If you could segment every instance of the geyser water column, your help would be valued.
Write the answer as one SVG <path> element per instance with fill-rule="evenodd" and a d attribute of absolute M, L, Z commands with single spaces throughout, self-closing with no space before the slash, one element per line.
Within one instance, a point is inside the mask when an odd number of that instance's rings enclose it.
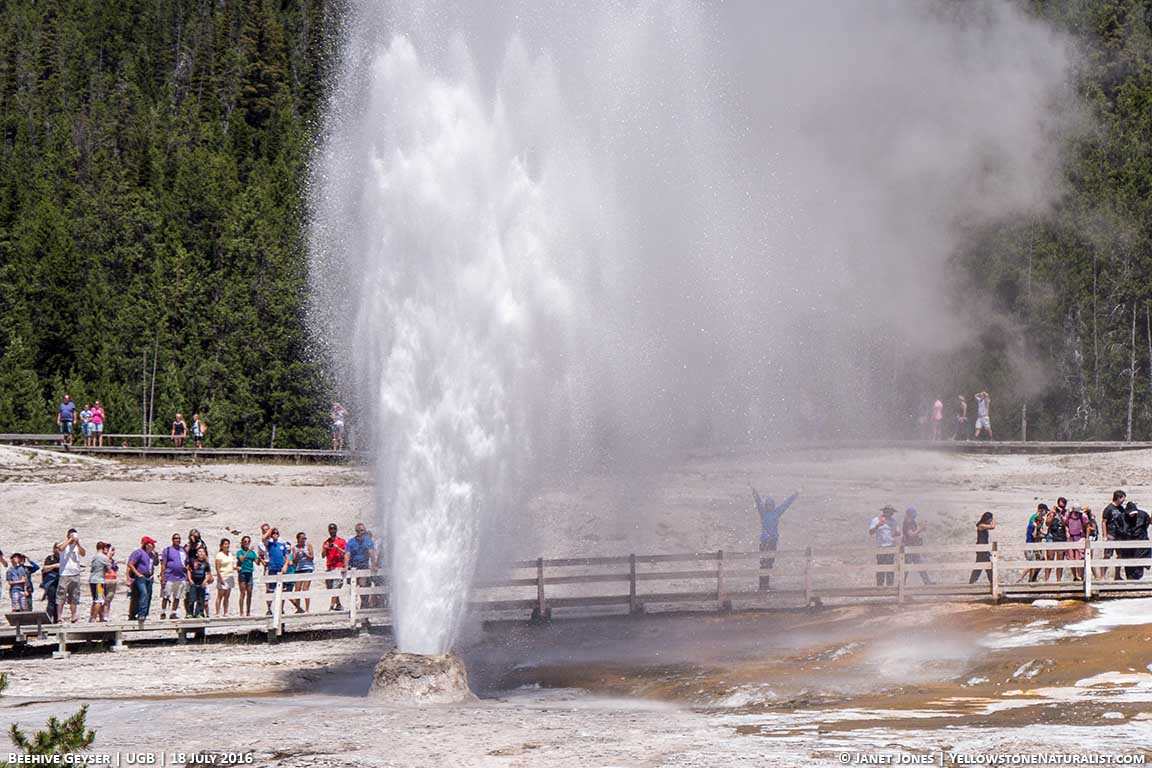
<path fill-rule="evenodd" d="M 358 394 L 356 423 L 376 454 L 378 519 L 390 558 L 399 649 L 427 655 L 445 652 L 457 636 L 481 548 L 523 558 L 550 533 L 521 527 L 523 493 L 533 488 L 542 468 L 567 471 L 655 458 L 686 447 L 794 437 L 868 435 L 899 417 L 900 397 L 920 395 L 914 374 L 894 375 L 892 361 L 968 338 L 940 293 L 943 266 L 970 230 L 1022 209 L 1041 210 L 1051 194 L 1061 122 L 1050 114 L 1070 79 L 1068 46 L 1053 30 L 1006 0 L 967 3 L 872 0 L 709 3 L 690 0 L 506 0 L 498 2 L 352 0 L 348 5 L 309 191 L 312 321 L 342 388 Z"/>
<path fill-rule="evenodd" d="M 548 375 L 540 346 L 562 344 L 562 320 L 568 300 L 562 284 L 550 271 L 549 260 L 556 257 L 555 220 L 540 184 L 530 176 L 500 102 L 483 102 L 478 85 L 461 72 L 452 80 L 425 67 L 409 39 L 399 33 L 369 53 L 363 74 L 362 111 L 329 159 L 336 194 L 348 194 L 352 219 L 340 234 L 353 256 L 349 302 L 358 308 L 352 330 L 359 378 L 371 389 L 368 402 L 378 460 L 377 496 L 386 523 L 398 644 L 403 652 L 443 654 L 456 635 L 475 565 L 479 529 L 488 511 L 514 500 L 531 442 L 530 406 Z"/>

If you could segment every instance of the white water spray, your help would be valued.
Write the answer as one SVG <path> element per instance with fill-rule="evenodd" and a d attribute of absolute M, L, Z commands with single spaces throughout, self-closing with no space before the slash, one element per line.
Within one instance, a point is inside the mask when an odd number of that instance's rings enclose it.
<path fill-rule="evenodd" d="M 958 227 L 1043 203 L 1054 158 L 1049 106 L 1067 77 L 1068 50 L 1048 29 L 999 2 L 980 3 L 970 18 L 895 2 L 706 4 L 681 0 L 480 3 L 353 1 L 311 184 L 313 318 L 346 387 L 361 393 L 359 422 L 377 454 L 377 498 L 391 563 L 398 644 L 402 651 L 431 654 L 447 651 L 458 634 L 483 538 L 542 536 L 516 527 L 517 509 L 544 467 L 579 467 L 588 456 L 616 461 L 686 445 L 869 426 L 875 414 L 870 392 L 888 383 L 891 349 L 955 331 L 939 310 L 936 275 L 958 241 Z"/>

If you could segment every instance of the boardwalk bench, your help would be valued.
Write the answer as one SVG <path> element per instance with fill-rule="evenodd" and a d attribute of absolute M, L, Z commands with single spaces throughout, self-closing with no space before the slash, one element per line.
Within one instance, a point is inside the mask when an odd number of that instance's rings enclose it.
<path fill-rule="evenodd" d="M 22 644 L 26 642 L 26 635 L 31 634 L 37 636 L 43 636 L 45 626 L 52 623 L 46 611 L 39 610 L 35 611 L 5 612 L 7 623 L 15 628 L 14 640 L 16 644 Z"/>

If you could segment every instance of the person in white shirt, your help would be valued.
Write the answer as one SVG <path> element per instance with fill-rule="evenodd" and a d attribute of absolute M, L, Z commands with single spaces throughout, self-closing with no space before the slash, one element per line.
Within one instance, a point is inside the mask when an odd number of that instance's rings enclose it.
<path fill-rule="evenodd" d="M 78 619 L 78 612 L 80 597 L 81 558 L 86 556 L 86 551 L 81 543 L 76 529 L 70 528 L 64 541 L 57 544 L 60 551 L 60 580 L 58 593 L 65 604 L 69 606 L 71 623 L 76 623 Z"/>

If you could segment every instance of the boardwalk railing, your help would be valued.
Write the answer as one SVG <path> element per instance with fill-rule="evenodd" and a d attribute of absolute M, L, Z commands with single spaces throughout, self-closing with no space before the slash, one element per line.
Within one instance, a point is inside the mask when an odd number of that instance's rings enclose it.
<path fill-rule="evenodd" d="M 773 551 L 718 551 L 676 554 L 547 559 L 515 562 L 510 577 L 479 581 L 472 606 L 485 612 L 530 611 L 534 618 L 548 618 L 554 609 L 624 608 L 636 614 L 653 605 L 693 603 L 728 611 L 736 604 L 753 607 L 766 601 L 807 606 L 830 600 L 861 599 L 894 599 L 897 603 L 924 598 L 992 599 L 1057 596 L 1091 599 L 1139 591 L 1152 592 L 1152 579 L 1135 578 L 1131 568 L 1152 568 L 1147 541 L 1086 541 L 1069 543 L 973 544 L 877 547 L 873 546 L 792 548 Z"/>
<path fill-rule="evenodd" d="M 515 562 L 496 577 L 476 582 L 469 607 L 482 618 L 550 618 L 555 611 L 576 615 L 616 610 L 634 614 L 676 606 L 700 610 L 823 605 L 825 601 L 849 602 L 960 599 L 1031 599 L 1045 596 L 1090 599 L 1152 592 L 1152 578 L 1142 579 L 1141 569 L 1152 568 L 1148 541 L 900 546 L 803 547 L 768 551 L 729 551 L 539 559 Z M 294 631 L 348 631 L 392 623 L 389 579 L 383 572 L 362 570 L 269 575 L 253 585 L 252 616 L 157 621 L 154 616 L 144 624 L 132 623 L 47 625 L 0 631 L 0 642 L 22 643 L 29 634 L 58 641 L 59 654 L 66 655 L 69 643 L 100 639 L 119 650 L 126 639 L 152 639 L 167 632 L 181 642 L 220 630 L 229 634 L 261 632 L 271 641 Z M 332 610 L 334 597 L 339 600 L 339 610 Z"/>

